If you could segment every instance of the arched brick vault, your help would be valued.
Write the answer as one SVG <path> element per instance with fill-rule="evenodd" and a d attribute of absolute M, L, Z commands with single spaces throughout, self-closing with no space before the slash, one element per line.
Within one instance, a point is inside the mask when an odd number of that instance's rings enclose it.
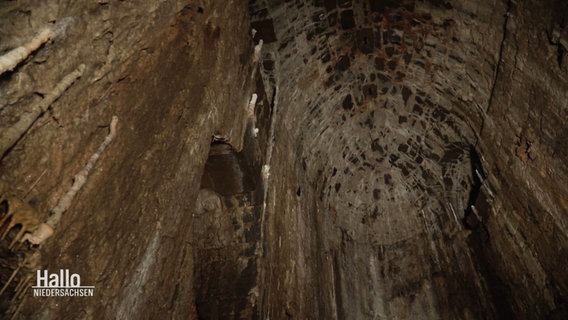
<path fill-rule="evenodd" d="M 268 196 L 269 209 L 265 227 L 269 260 L 264 278 L 265 315 L 303 317 L 316 313 L 320 318 L 495 318 L 524 317 L 523 312 L 542 316 L 548 313 L 546 305 L 562 294 L 534 273 L 554 275 L 555 261 L 537 261 L 547 249 L 531 247 L 541 236 L 531 235 L 524 212 L 539 211 L 540 219 L 553 219 L 562 225 L 566 215 L 566 206 L 551 206 L 543 199 L 520 200 L 506 196 L 528 186 L 505 173 L 534 172 L 548 166 L 532 158 L 523 139 L 535 147 L 536 140 L 559 139 L 560 132 L 535 134 L 530 118 L 537 112 L 515 107 L 515 103 L 528 104 L 520 96 L 530 96 L 542 117 L 555 122 L 554 114 L 567 114 L 562 102 L 567 93 L 534 82 L 534 68 L 546 74 L 548 80 L 560 76 L 566 89 L 566 74 L 552 57 L 545 23 L 530 14 L 530 10 L 551 10 L 509 1 L 487 1 L 482 4 L 465 1 L 335 1 L 251 1 L 252 26 L 257 28 L 256 40 L 264 39 L 263 77 L 274 102 L 275 114 L 274 147 Z M 542 300 L 537 306 L 528 302 L 527 293 L 536 291 Z M 566 234 L 558 235 L 562 240 L 551 237 L 546 242 L 566 241 Z M 553 210 L 564 211 L 561 220 L 554 218 Z M 558 107 L 543 107 L 541 98 Z M 555 280 L 567 283 L 565 274 Z M 550 96 L 545 98 L 538 91 L 543 89 Z M 547 150 L 550 160 L 557 151 Z M 539 22 L 540 31 L 531 26 Z M 565 246 L 560 255 L 566 258 Z"/>

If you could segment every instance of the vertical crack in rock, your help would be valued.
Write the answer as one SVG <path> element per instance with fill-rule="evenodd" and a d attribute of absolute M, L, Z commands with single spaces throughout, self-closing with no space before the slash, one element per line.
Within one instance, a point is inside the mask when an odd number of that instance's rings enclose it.
<path fill-rule="evenodd" d="M 493 103 L 493 99 L 495 94 L 495 90 L 498 82 L 502 64 L 503 62 L 503 54 L 506 40 L 507 40 L 509 20 L 512 14 L 511 10 L 513 5 L 512 0 L 508 0 L 507 3 L 506 10 L 504 14 L 504 20 L 502 30 L 502 38 L 499 47 L 497 65 L 496 63 L 495 70 L 492 85 L 490 91 L 489 97 L 485 114 L 489 115 L 490 110 Z M 484 127 L 485 119 L 482 119 L 480 130 L 480 134 L 482 134 Z M 515 65 L 516 63 L 516 56 L 515 58 Z"/>

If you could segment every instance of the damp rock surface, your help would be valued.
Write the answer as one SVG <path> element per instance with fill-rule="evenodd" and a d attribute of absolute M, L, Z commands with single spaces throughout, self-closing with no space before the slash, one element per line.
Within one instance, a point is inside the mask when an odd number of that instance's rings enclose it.
<path fill-rule="evenodd" d="M 13 252 L 7 247 L 22 228 L 14 225 L 0 244 L 0 313 L 16 319 L 143 319 L 147 318 L 240 319 L 568 319 L 568 235 L 568 50 L 568 6 L 562 1 L 455 0 L 161 1 L 38 2 L 25 0 L 0 2 L 0 54 L 24 43 L 45 27 L 57 27 L 57 35 L 11 71 L 0 75 L 0 130 L 8 129 L 46 97 L 64 76 L 84 63 L 85 71 L 0 159 L 0 196 L 15 195 L 34 213 L 32 221 L 44 221 L 106 135 L 112 115 L 119 119 L 116 137 L 102 155 L 50 239 L 38 248 L 25 243 Z M 81 275 L 82 285 L 95 285 L 95 298 L 34 298 L 20 288 L 33 284 L 36 269 L 68 269 Z M 9 212 L 0 200 L 0 215 Z"/>
<path fill-rule="evenodd" d="M 53 236 L 39 250 L 42 260 L 34 267 L 54 271 L 67 268 L 81 276 L 82 285 L 95 285 L 95 297 L 34 298 L 30 289 L 4 309 L 16 314 L 15 319 L 93 319 L 196 318 L 195 296 L 195 249 L 193 232 L 195 205 L 212 136 L 220 135 L 231 142 L 236 149 L 242 148 L 247 122 L 246 107 L 254 88 L 250 28 L 244 1 L 208 3 L 193 1 L 146 2 L 102 1 L 68 3 L 27 1 L 5 1 L 0 6 L 1 52 L 25 43 L 39 29 L 66 18 L 72 21 L 64 34 L 47 43 L 14 70 L 0 76 L 0 125 L 4 128 L 13 124 L 30 105 L 42 99 L 62 77 L 82 63 L 86 66 L 83 76 L 67 90 L 0 161 L 0 178 L 9 185 L 10 191 L 32 205 L 44 221 L 61 196 L 70 188 L 74 176 L 83 166 L 107 134 L 111 116 L 119 117 L 116 137 L 101 156 L 82 190 L 77 194 L 71 207 L 64 215 Z M 18 265 L 18 256 L 11 256 L 2 262 L 11 265 L 0 277 L 4 282 Z M 35 269 L 29 272 L 35 282 Z M 201 262 L 209 258 L 200 255 Z"/>

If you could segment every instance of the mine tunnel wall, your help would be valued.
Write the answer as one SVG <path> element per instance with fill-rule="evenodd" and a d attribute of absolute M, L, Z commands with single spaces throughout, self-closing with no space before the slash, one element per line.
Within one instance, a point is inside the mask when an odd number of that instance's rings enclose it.
<path fill-rule="evenodd" d="M 310 3 L 254 1 L 251 11 L 254 25 L 274 28 L 264 32 L 272 41 L 265 46 L 264 76 L 277 93 L 274 100 L 278 107 L 271 177 L 283 177 L 269 182 L 266 234 L 268 264 L 264 275 L 263 316 L 270 317 L 374 318 L 543 318 L 566 313 L 565 297 L 567 278 L 559 264 L 566 263 L 565 204 L 566 156 L 561 146 L 566 129 L 566 70 L 557 60 L 557 46 L 549 41 L 553 23 L 545 17 L 559 16 L 557 2 L 536 3 L 496 1 L 480 7 L 466 1 L 385 2 L 317 1 Z M 418 182 L 411 187 L 419 193 L 409 192 L 408 180 Z M 390 207 L 385 198 L 391 198 L 398 207 Z M 468 219 L 471 204 L 477 211 Z M 416 204 L 421 204 L 424 211 L 411 208 Z"/>
<path fill-rule="evenodd" d="M 236 151 L 230 143 L 213 139 L 205 166 L 195 207 L 193 228 L 194 244 L 194 283 L 196 312 L 199 319 L 260 319 L 260 293 L 263 287 L 259 280 L 263 255 L 262 226 L 263 220 L 265 180 L 262 174 L 269 137 L 271 103 L 266 98 L 264 87 L 260 74 L 256 73 L 256 105 L 254 109 L 254 119 L 248 123 L 241 152 Z"/>
<path fill-rule="evenodd" d="M 483 222 L 491 239 L 483 245 L 483 253 L 507 289 L 508 301 L 518 318 L 545 317 L 564 317 L 567 313 L 565 293 L 568 288 L 568 275 L 558 267 L 566 264 L 568 257 L 566 243 L 568 236 L 565 231 L 568 208 L 565 198 L 568 187 L 565 183 L 567 175 L 565 137 L 568 127 L 566 121 L 567 110 L 566 105 L 568 88 L 566 64 L 559 57 L 566 59 L 566 52 L 557 53 L 558 46 L 550 41 L 549 35 L 566 21 L 568 10 L 565 3 L 552 1 L 535 3 L 524 2 L 516 3 L 509 2 L 500 57 L 502 62 L 497 66 L 494 91 L 481 134 L 479 149 L 480 155 L 485 158 L 490 185 L 497 195 L 491 205 L 491 213 L 485 212 Z M 522 41 L 525 36 L 532 40 Z"/>
<path fill-rule="evenodd" d="M 85 74 L 69 88 L 0 161 L 0 179 L 8 183 L 0 191 L 12 193 L 28 202 L 43 220 L 105 136 L 111 116 L 119 116 L 118 132 L 51 238 L 40 249 L 41 259 L 27 271 L 69 269 L 82 275 L 82 283 L 96 285 L 96 299 L 20 297 L 2 306 L 23 319 L 97 318 L 297 318 L 348 319 L 387 318 L 498 318 L 539 319 L 567 315 L 567 236 L 568 154 L 566 41 L 558 28 L 566 23 L 562 1 L 401 1 L 145 1 L 110 1 L 61 3 L 5 2 L 0 19 L 3 51 L 21 44 L 43 26 L 69 17 L 71 22 L 63 34 L 48 42 L 15 70 L 0 76 L 0 125 L 11 126 L 26 107 L 41 100 L 64 75 L 85 63 Z M 216 167 L 211 157 L 212 142 L 229 145 L 230 167 Z M 19 260 L 0 243 L 1 255 L 15 269 Z M 250 114 L 249 103 L 253 91 L 258 94 L 259 107 Z M 215 181 L 236 178 L 228 189 Z M 5 269 L 0 280 L 8 279 L 13 269 Z M 259 57 L 253 53 L 262 38 Z M 14 284 L 26 279 L 20 273 Z"/>
<path fill-rule="evenodd" d="M 43 220 L 62 194 L 69 189 L 73 178 L 106 135 L 111 116 L 118 115 L 117 136 L 99 160 L 94 171 L 57 228 L 54 236 L 41 250 L 41 261 L 34 267 L 52 270 L 68 269 L 82 276 L 82 283 L 96 286 L 96 298 L 34 298 L 24 295 L 24 300 L 13 301 L 12 311 L 19 308 L 18 317 L 29 319 L 84 318 L 195 318 L 193 210 L 213 134 L 220 134 L 240 152 L 249 121 L 248 102 L 256 86 L 253 58 L 253 48 L 245 1 L 191 2 L 106 2 L 40 3 L 24 2 L 2 4 L 2 36 L 10 40 L 3 49 L 13 48 L 29 39 L 40 28 L 67 17 L 73 21 L 65 34 L 50 41 L 26 62 L 12 72 L 2 75 L 3 126 L 16 119 L 18 112 L 39 99 L 65 75 L 82 63 L 87 66 L 83 76 L 53 104 L 51 108 L 1 161 L 1 179 L 10 182 L 7 190 L 31 202 Z"/>

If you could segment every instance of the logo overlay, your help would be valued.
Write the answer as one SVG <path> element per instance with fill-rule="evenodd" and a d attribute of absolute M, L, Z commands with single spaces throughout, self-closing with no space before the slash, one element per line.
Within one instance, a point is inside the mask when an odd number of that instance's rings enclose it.
<path fill-rule="evenodd" d="M 94 286 L 81 286 L 80 277 L 78 274 L 71 274 L 69 269 L 62 269 L 57 273 L 49 273 L 48 270 L 37 270 L 36 278 L 36 285 L 32 286 L 33 290 L 33 295 L 37 297 L 75 297 L 94 296 Z"/>

